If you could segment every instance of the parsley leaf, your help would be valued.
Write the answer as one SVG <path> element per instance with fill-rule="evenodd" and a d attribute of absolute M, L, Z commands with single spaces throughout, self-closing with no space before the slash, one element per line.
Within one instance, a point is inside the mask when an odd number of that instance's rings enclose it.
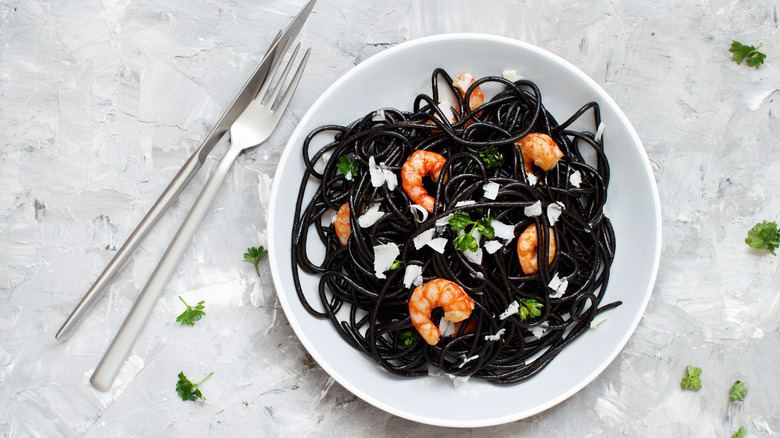
<path fill-rule="evenodd" d="M 417 340 L 419 336 L 418 332 L 414 329 L 409 329 L 402 331 L 399 335 L 399 339 L 402 343 L 405 348 L 412 346 Z"/>
<path fill-rule="evenodd" d="M 743 401 L 745 396 L 747 395 L 748 391 L 745 385 L 740 381 L 736 380 L 733 385 L 730 392 L 730 399 L 733 401 Z"/>
<path fill-rule="evenodd" d="M 700 375 L 702 371 L 701 368 L 694 367 L 689 365 L 687 368 L 687 377 L 684 377 L 681 381 L 681 385 L 682 389 L 690 389 L 695 391 L 701 389 L 701 384 Z"/>
<path fill-rule="evenodd" d="M 745 242 L 751 247 L 759 250 L 765 248 L 764 247 L 774 255 L 776 255 L 774 250 L 780 246 L 780 229 L 778 229 L 776 222 L 767 222 L 765 219 L 762 223 L 758 223 L 749 231 Z"/>
<path fill-rule="evenodd" d="M 738 64 L 741 64 L 743 60 L 747 59 L 748 66 L 753 67 L 757 67 L 763 64 L 766 55 L 758 51 L 762 44 L 761 42 L 757 47 L 744 45 L 734 40 L 729 51 L 734 53 L 733 60 L 736 60 Z"/>
<path fill-rule="evenodd" d="M 181 322 L 182 325 L 188 324 L 189 325 L 194 325 L 194 323 L 202 318 L 206 314 L 203 310 L 205 301 L 200 301 L 194 308 L 190 306 L 185 302 L 181 296 L 179 296 L 180 300 L 185 304 L 186 310 L 176 318 L 176 322 Z"/>
<path fill-rule="evenodd" d="M 732 438 L 744 438 L 746 435 L 746 431 L 744 427 L 742 426 L 741 425 L 737 432 L 733 435 L 732 434 Z"/>
<path fill-rule="evenodd" d="M 520 298 L 519 300 L 520 306 L 518 310 L 519 319 L 525 321 L 528 317 L 537 317 L 541 315 L 541 308 L 543 308 L 543 304 L 538 302 L 534 299 Z"/>
<path fill-rule="evenodd" d="M 503 156 L 495 145 L 489 145 L 484 152 L 478 153 L 479 157 L 484 163 L 487 169 L 490 169 L 496 167 L 500 167 L 504 162 Z"/>
<path fill-rule="evenodd" d="M 455 231 L 465 230 L 464 234 L 456 237 L 453 241 L 453 245 L 461 251 L 469 250 L 475 253 L 479 247 L 477 240 L 471 233 L 474 227 L 484 236 L 489 239 L 493 238 L 495 234 L 492 224 L 493 218 L 481 218 L 476 221 L 471 220 L 469 214 L 463 211 L 457 211 L 449 221 L 450 228 Z M 466 230 L 470 225 L 471 229 Z"/>
<path fill-rule="evenodd" d="M 197 399 L 206 400 L 199 388 L 197 387 L 213 375 L 213 372 L 209 373 L 206 377 L 199 382 L 195 384 L 188 380 L 183 371 L 178 374 L 179 379 L 176 385 L 176 390 L 180 398 L 184 401 L 196 401 Z"/>
<path fill-rule="evenodd" d="M 256 248 L 252 247 L 247 249 L 247 251 L 244 255 L 244 260 L 254 264 L 258 276 L 260 276 L 258 265 L 259 261 L 266 255 L 267 255 L 268 251 L 267 252 L 262 245 Z"/>
<path fill-rule="evenodd" d="M 398 269 L 403 263 L 403 261 L 395 259 L 390 268 L 388 269 L 393 270 Z"/>
<path fill-rule="evenodd" d="M 359 167 L 358 163 L 355 159 L 351 158 L 346 155 L 342 155 L 339 160 L 339 163 L 336 165 L 340 172 L 344 175 L 346 179 L 350 181 L 354 181 L 355 175 L 356 177 L 359 171 Z"/>

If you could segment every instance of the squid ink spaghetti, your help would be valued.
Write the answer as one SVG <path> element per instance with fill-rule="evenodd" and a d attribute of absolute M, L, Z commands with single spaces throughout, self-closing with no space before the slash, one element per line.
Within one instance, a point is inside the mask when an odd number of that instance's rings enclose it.
<path fill-rule="evenodd" d="M 453 80 L 446 71 L 436 68 L 431 77 L 431 93 L 416 96 L 410 112 L 387 108 L 375 111 L 346 126 L 324 125 L 310 132 L 303 145 L 305 169 L 296 204 L 292 236 L 293 277 L 300 302 L 312 316 L 329 320 L 344 340 L 396 376 L 422 376 L 437 368 L 453 376 L 471 376 L 495 383 L 515 383 L 534 376 L 589 327 L 598 313 L 622 303 L 602 303 L 615 251 L 613 227 L 604 212 L 610 173 L 601 136 L 602 126 L 597 102 L 586 103 L 561 124 L 545 109 L 539 88 L 531 81 L 492 76 L 476 80 L 466 73 Z M 319 276 L 318 291 L 302 291 L 300 272 Z M 595 132 L 571 129 L 579 119 L 593 124 Z M 488 101 L 482 97 L 484 88 L 499 90 Z"/>

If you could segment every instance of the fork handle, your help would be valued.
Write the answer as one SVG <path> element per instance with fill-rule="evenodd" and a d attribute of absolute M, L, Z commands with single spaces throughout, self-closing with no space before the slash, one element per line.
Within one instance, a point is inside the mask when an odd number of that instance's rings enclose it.
<path fill-rule="evenodd" d="M 209 208 L 230 168 L 242 149 L 231 145 L 208 180 L 194 204 L 191 210 L 179 229 L 125 320 L 94 372 L 90 380 L 92 386 L 101 391 L 108 391 L 132 349 L 150 314 L 188 246 L 195 232 Z"/>

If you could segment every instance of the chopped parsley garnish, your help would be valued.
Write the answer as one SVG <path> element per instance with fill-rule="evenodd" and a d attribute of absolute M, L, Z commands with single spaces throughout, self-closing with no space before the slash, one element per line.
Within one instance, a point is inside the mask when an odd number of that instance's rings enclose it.
<path fill-rule="evenodd" d="M 478 242 L 471 233 L 475 227 L 484 236 L 489 239 L 494 238 L 495 232 L 492 226 L 493 218 L 481 218 L 475 221 L 472 220 L 468 213 L 461 211 L 457 211 L 449 221 L 450 228 L 455 231 L 465 230 L 465 233 L 457 237 L 452 241 L 455 247 L 462 251 L 471 250 L 469 251 L 476 252 L 478 248 Z M 466 230 L 467 227 L 471 227 L 470 229 Z"/>
<path fill-rule="evenodd" d="M 530 317 L 532 318 L 537 317 L 541 315 L 541 308 L 543 308 L 543 304 L 538 302 L 534 299 L 520 298 L 519 300 L 520 306 L 518 310 L 518 315 L 521 320 L 525 320 Z"/>
<path fill-rule="evenodd" d="M 358 163 L 355 159 L 351 158 L 346 155 L 342 155 L 336 165 L 340 172 L 344 175 L 346 179 L 350 181 L 354 181 L 355 176 L 357 176 L 359 171 L 359 167 Z"/>
<path fill-rule="evenodd" d="M 762 44 L 761 42 L 757 47 L 744 45 L 734 40 L 729 51 L 734 53 L 733 58 L 739 64 L 741 64 L 743 60 L 747 59 L 748 66 L 753 67 L 757 67 L 763 64 L 766 55 L 758 51 Z"/>
<path fill-rule="evenodd" d="M 489 145 L 484 152 L 480 152 L 478 155 L 485 165 L 487 169 L 501 166 L 504 162 L 503 155 L 499 152 L 497 147 L 493 145 Z"/>
<path fill-rule="evenodd" d="M 206 314 L 203 310 L 205 301 L 200 301 L 194 308 L 189 305 L 185 302 L 181 296 L 178 298 L 186 305 L 186 310 L 176 318 L 176 322 L 181 322 L 182 325 L 194 325 L 194 323 L 202 318 Z"/>
<path fill-rule="evenodd" d="M 262 245 L 256 248 L 252 247 L 247 249 L 247 251 L 244 255 L 244 260 L 254 264 L 258 276 L 260 276 L 258 265 L 259 261 L 266 255 L 267 255 L 268 251 L 267 252 Z"/>
<path fill-rule="evenodd" d="M 737 380 L 734 383 L 730 391 L 730 399 L 733 401 L 743 401 L 745 396 L 747 395 L 748 391 L 745 385 L 741 381 Z"/>
<path fill-rule="evenodd" d="M 399 334 L 399 339 L 405 348 L 407 348 L 414 344 L 419 337 L 419 335 L 417 331 L 413 329 L 406 329 Z"/>
<path fill-rule="evenodd" d="M 694 367 L 689 365 L 687 368 L 687 373 L 688 375 L 681 380 L 681 385 L 682 389 L 690 389 L 695 391 L 701 389 L 701 384 L 700 375 L 702 371 L 701 368 Z"/>
<path fill-rule="evenodd" d="M 183 401 L 196 401 L 197 399 L 206 400 L 199 388 L 198 387 L 209 378 L 213 375 L 213 372 L 210 373 L 198 383 L 194 384 L 186 378 L 182 370 L 178 375 L 178 381 L 176 385 L 176 391 Z"/>
<path fill-rule="evenodd" d="M 758 223 L 749 231 L 745 242 L 751 247 L 759 250 L 765 248 L 764 247 L 774 255 L 776 255 L 774 250 L 780 246 L 780 229 L 778 229 L 776 222 L 767 222 L 765 219 L 762 223 Z"/>

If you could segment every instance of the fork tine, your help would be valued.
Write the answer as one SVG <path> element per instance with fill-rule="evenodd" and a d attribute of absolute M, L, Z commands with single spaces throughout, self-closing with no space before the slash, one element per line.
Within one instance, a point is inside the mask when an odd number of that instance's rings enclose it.
<path fill-rule="evenodd" d="M 283 72 L 279 78 L 277 83 L 275 87 L 269 96 L 267 100 L 267 107 L 272 108 L 275 101 L 281 89 L 283 84 L 286 80 L 288 74 L 293 64 L 301 45 L 302 44 L 298 43 L 295 48 Z"/>
<path fill-rule="evenodd" d="M 290 46 L 292 45 L 292 39 L 287 39 L 287 40 L 277 53 L 261 87 L 257 93 L 256 92 L 255 98 L 264 96 L 271 84 L 280 64 L 282 59 L 288 51 Z M 279 36 L 278 34 L 277 40 Z"/>
<path fill-rule="evenodd" d="M 311 49 L 307 49 L 288 87 L 274 111 L 274 123 L 278 122 L 279 119 L 288 105 L 299 83 L 307 62 Z"/>

